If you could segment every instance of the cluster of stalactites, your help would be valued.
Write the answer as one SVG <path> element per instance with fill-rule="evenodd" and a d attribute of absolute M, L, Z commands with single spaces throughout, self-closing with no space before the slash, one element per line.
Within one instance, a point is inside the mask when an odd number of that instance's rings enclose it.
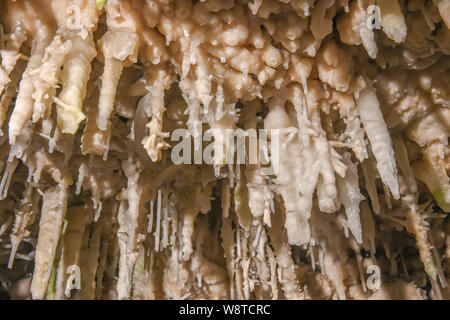
<path fill-rule="evenodd" d="M 32 298 L 228 298 L 368 298 L 372 293 L 365 283 L 366 266 L 377 265 L 376 246 L 383 246 L 389 261 L 378 262 L 383 267 L 390 264 L 389 275 L 396 276 L 395 254 L 403 254 L 404 239 L 387 243 L 387 233 L 403 228 L 414 235 L 422 265 L 433 286 L 432 297 L 439 298 L 447 283 L 438 252 L 449 244 L 433 233 L 427 218 L 443 219 L 431 207 L 435 201 L 445 213 L 449 211 L 448 143 L 449 129 L 448 53 L 450 8 L 445 1 L 414 1 L 401 7 L 398 1 L 295 0 L 289 1 L 166 1 L 72 0 L 18 1 L 5 1 L 2 19 L 6 30 L 1 39 L 0 95 L 1 167 L 4 172 L 0 185 L 2 206 L 0 235 L 9 237 L 8 267 L 13 268 L 15 259 L 35 261 L 30 289 Z M 270 176 L 262 165 L 224 165 L 226 130 L 235 128 L 278 130 L 279 145 L 268 143 L 265 150 L 275 167 Z M 214 165 L 183 166 L 170 163 L 170 131 L 186 127 L 194 136 L 199 122 L 214 130 Z M 415 282 L 395 281 L 407 297 L 423 297 Z M 21 243 L 37 238 L 34 251 L 27 255 L 21 252 Z M 311 267 L 296 258 L 296 250 L 306 250 Z M 419 206 L 419 193 L 432 194 Z M 374 71 L 373 58 L 384 70 Z M 363 258 L 362 249 L 370 252 L 370 258 Z M 390 293 L 388 285 L 377 296 Z M 81 273 L 80 292 L 75 290 Z M 219 209 L 212 200 L 220 199 Z"/>

